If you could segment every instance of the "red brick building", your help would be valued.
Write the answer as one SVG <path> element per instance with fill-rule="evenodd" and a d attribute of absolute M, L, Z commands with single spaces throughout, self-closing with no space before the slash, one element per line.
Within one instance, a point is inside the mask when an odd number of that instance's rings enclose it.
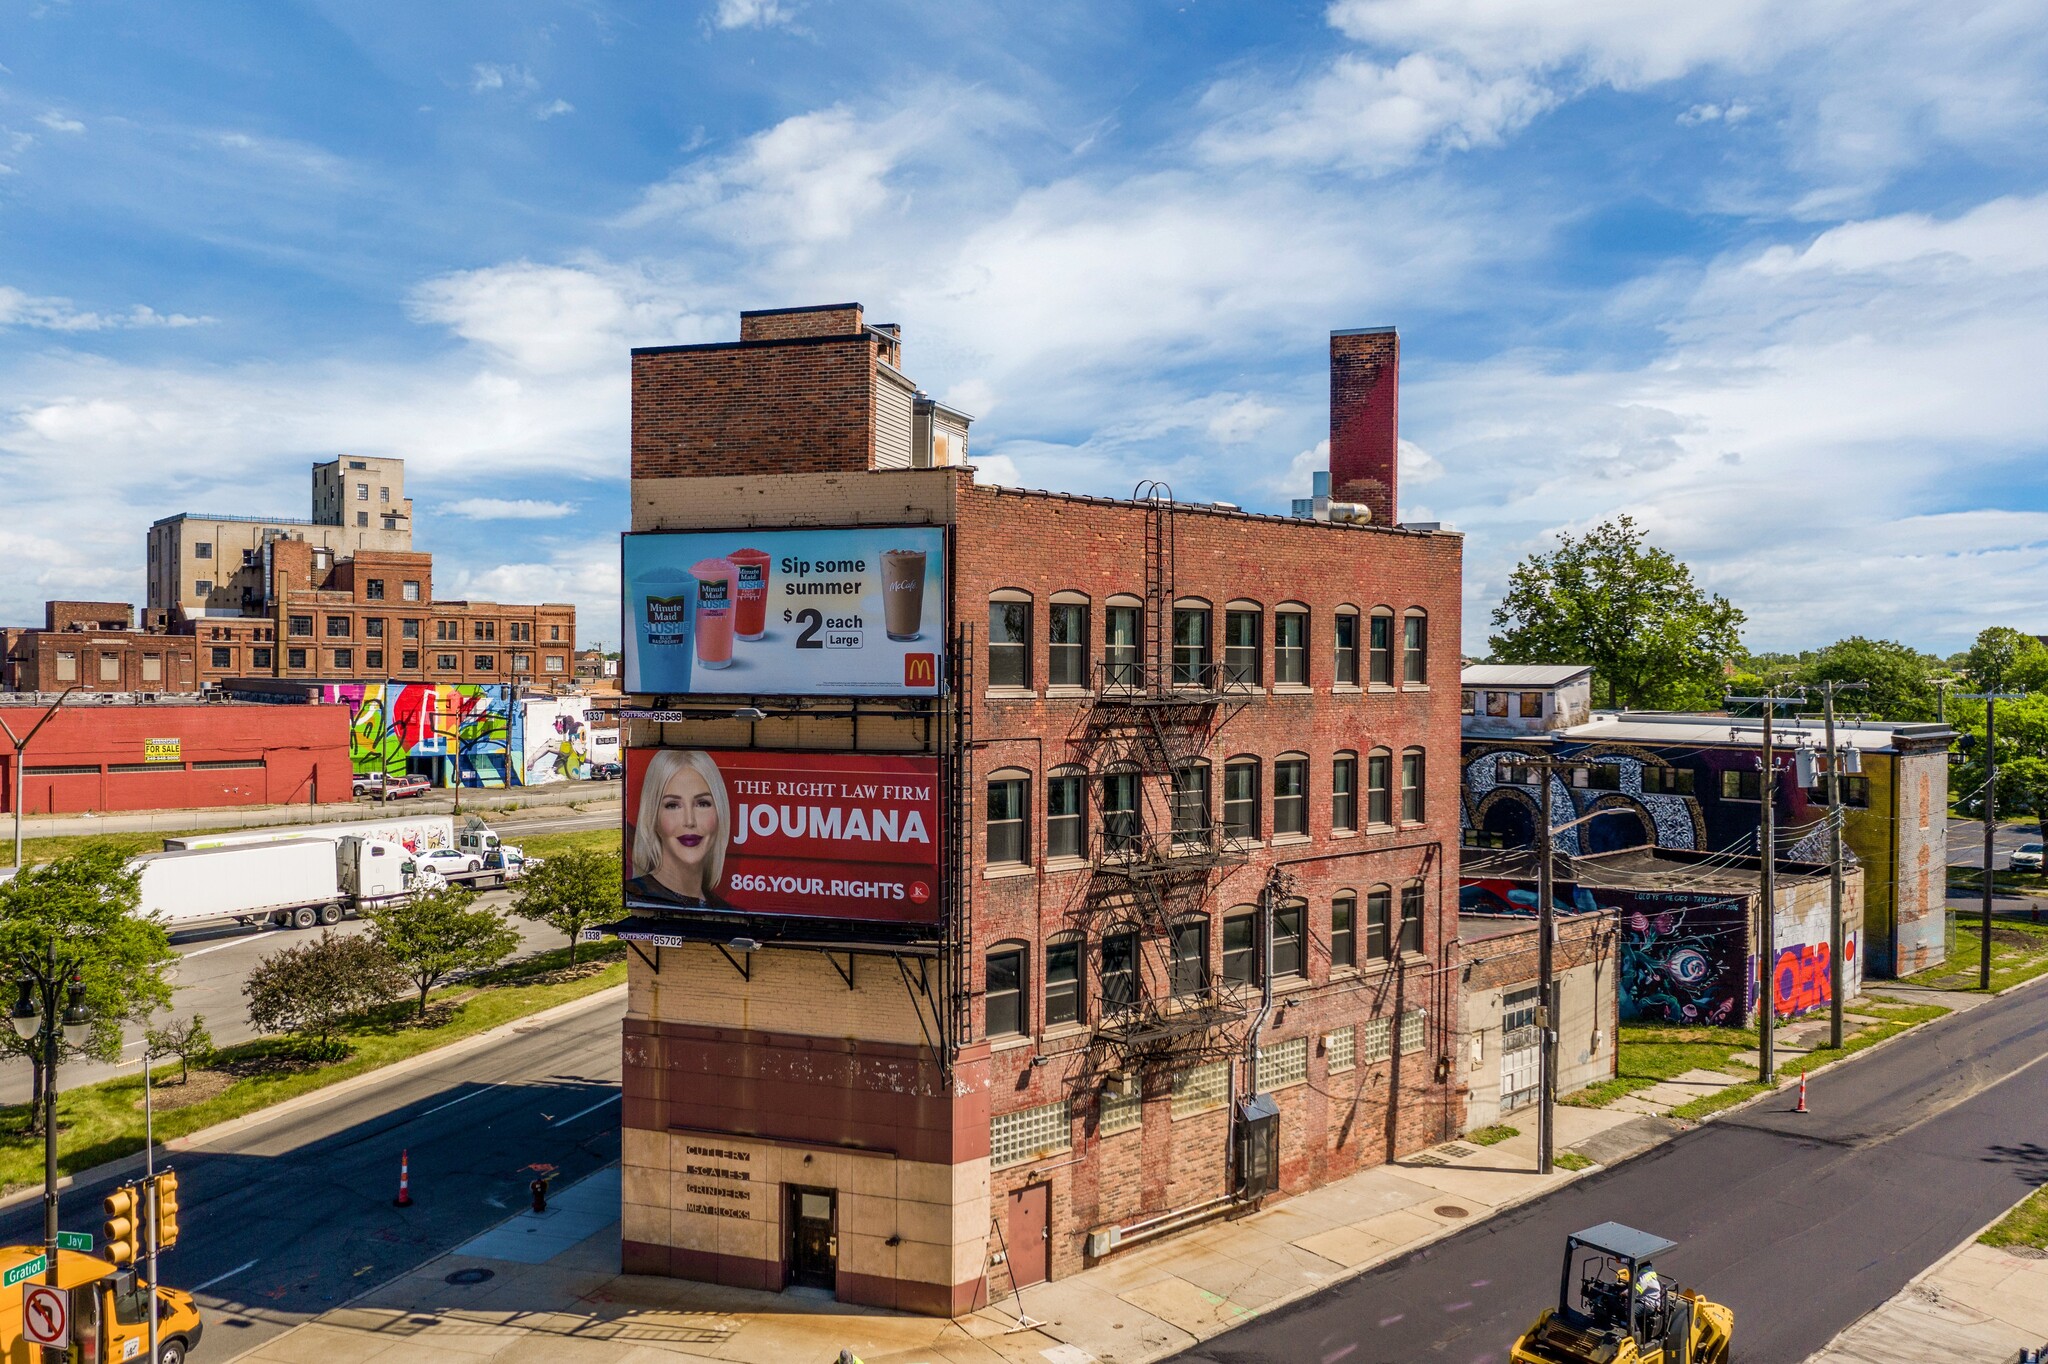
<path fill-rule="evenodd" d="M 189 693 L 199 689 L 194 642 L 157 628 L 137 630 L 133 610 L 126 602 L 47 601 L 43 628 L 0 629 L 0 689 L 23 692 L 62 692 L 68 689 L 99 693 Z"/>
<path fill-rule="evenodd" d="M 50 719 L 23 756 L 21 792 L 13 790 L 13 749 L 0 732 L 0 812 L 38 814 L 205 808 L 235 805 L 347 803 L 352 799 L 348 713 L 342 707 L 286 707 L 198 700 L 104 701 L 73 697 Z M 25 735 L 42 717 L 45 706 L 14 705 L 0 695 L 0 714 L 14 734 Z"/>
<path fill-rule="evenodd" d="M 950 1314 L 1180 1227 L 1318 1184 L 1454 1135 L 1462 1127 L 1455 1045 L 1461 539 L 1397 523 L 1393 415 L 1349 406 L 1393 402 L 1396 342 L 1384 331 L 1333 336 L 1333 422 L 1350 432 L 1340 486 L 1374 502 L 1375 523 L 1342 525 L 1148 497 L 1126 501 L 989 487 L 913 443 L 904 461 L 878 413 L 899 376 L 900 338 L 848 307 L 745 315 L 742 343 L 634 353 L 634 530 L 937 524 L 950 534 L 948 698 L 853 706 L 735 695 L 761 718 L 733 718 L 733 707 L 648 713 L 631 722 L 628 745 L 928 753 L 938 758 L 949 833 L 940 928 L 913 942 L 710 941 L 683 915 L 624 927 L 661 943 L 633 962 L 624 1054 L 626 1268 L 773 1289 L 815 1274 L 846 1300 Z M 1369 336 L 1380 378 L 1344 382 L 1357 336 Z"/>

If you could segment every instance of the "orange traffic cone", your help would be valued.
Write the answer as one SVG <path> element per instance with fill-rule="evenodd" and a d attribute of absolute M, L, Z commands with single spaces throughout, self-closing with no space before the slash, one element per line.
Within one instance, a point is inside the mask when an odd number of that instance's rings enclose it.
<path fill-rule="evenodd" d="M 401 1208 L 411 1206 L 413 1201 L 409 1192 L 409 1152 L 401 1150 L 401 1171 L 399 1191 L 393 1205 Z"/>
<path fill-rule="evenodd" d="M 1798 1101 L 1794 1113 L 1808 1113 L 1807 1098 L 1807 1076 L 1802 1072 L 1799 1079 Z"/>

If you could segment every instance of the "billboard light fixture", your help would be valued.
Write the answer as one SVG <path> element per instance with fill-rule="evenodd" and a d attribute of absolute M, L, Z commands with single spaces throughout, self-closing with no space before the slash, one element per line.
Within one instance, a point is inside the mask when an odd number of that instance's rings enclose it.
<path fill-rule="evenodd" d="M 762 944 L 754 938 L 739 937 L 731 940 L 728 945 L 732 950 L 747 953 L 760 950 Z"/>
<path fill-rule="evenodd" d="M 766 712 L 757 707 L 749 706 L 736 709 L 732 713 L 733 718 L 750 721 L 759 721 L 767 718 Z"/>

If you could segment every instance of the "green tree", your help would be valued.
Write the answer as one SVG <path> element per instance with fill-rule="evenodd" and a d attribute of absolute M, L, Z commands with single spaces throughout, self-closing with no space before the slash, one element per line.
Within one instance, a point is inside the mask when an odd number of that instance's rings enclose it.
<path fill-rule="evenodd" d="M 214 1040 L 206 1026 L 203 1015 L 196 1013 L 186 1020 L 173 1020 L 160 1028 L 150 1028 L 145 1035 L 145 1045 L 151 1057 L 176 1056 L 181 1064 L 180 1084 L 189 1083 L 189 1068 L 196 1063 L 203 1068 L 216 1052 Z"/>
<path fill-rule="evenodd" d="M 111 1063 L 120 1059 L 125 1026 L 169 1005 L 172 991 L 168 967 L 177 960 L 162 926 L 139 914 L 139 878 L 120 849 L 105 843 L 89 843 L 68 856 L 27 868 L 0 886 L 0 963 L 45 962 L 53 944 L 59 961 L 74 963 L 94 1023 L 81 1046 L 60 1042 L 59 1060 L 93 1059 Z M 0 1030 L 0 1053 L 26 1057 L 32 1066 L 32 1096 L 40 1099 L 47 1081 L 40 1052 L 9 1029 Z M 40 1118 L 31 1116 L 31 1130 L 39 1130 Z"/>
<path fill-rule="evenodd" d="M 485 969 L 500 962 L 519 947 L 519 936 L 494 909 L 474 907 L 477 893 L 465 887 L 447 886 L 388 903 L 365 912 L 384 951 L 418 990 L 418 1015 L 425 1016 L 429 991 L 454 972 Z"/>
<path fill-rule="evenodd" d="M 1868 691 L 1843 695 L 1839 704 L 1844 711 L 1863 712 L 1891 721 L 1929 721 L 1936 713 L 1934 678 L 1942 668 L 1941 660 L 1894 641 L 1852 636 L 1804 656 L 1790 679 L 1802 683 L 1815 684 L 1831 680 L 1843 682 L 1862 681 L 1868 683 Z"/>
<path fill-rule="evenodd" d="M 2033 814 L 2039 822 L 2044 840 L 2048 840 L 2048 691 L 1997 702 L 1997 804 L 2000 815 Z M 1985 783 L 1985 702 L 1961 700 L 1950 705 L 1951 721 L 1958 733 L 1963 758 L 1954 771 L 1952 787 L 1958 794 L 1957 805 L 1960 812 L 1982 815 L 1981 790 Z"/>
<path fill-rule="evenodd" d="M 2010 627 L 1994 626 L 1981 631 L 1972 647 L 1963 655 L 1962 668 L 1975 691 L 2020 690 L 2035 691 L 2048 690 L 2048 647 L 2034 636 Z"/>
<path fill-rule="evenodd" d="M 1740 654 L 1739 633 L 1745 615 L 1721 596 L 1704 593 L 1694 582 L 1689 568 L 1667 552 L 1649 544 L 1631 517 L 1624 515 L 1580 535 L 1561 534 L 1555 551 L 1528 556 L 1511 574 L 1506 593 L 1490 619 L 1496 632 L 1488 642 L 1497 662 L 1592 664 L 1607 706 L 1638 707 L 1703 705 L 1718 700 L 1723 688 L 1725 663 Z"/>
<path fill-rule="evenodd" d="M 571 964 L 575 962 L 579 935 L 584 926 L 622 909 L 622 867 L 618 854 L 594 849 L 578 849 L 551 856 L 537 864 L 531 863 L 517 886 L 511 912 L 519 917 L 547 924 L 568 935 Z"/>
<path fill-rule="evenodd" d="M 376 936 L 340 936 L 326 930 L 316 942 L 282 949 L 260 960 L 244 984 L 250 1024 L 262 1033 L 291 1033 L 314 1043 L 320 1055 L 333 1055 L 332 1037 L 347 1021 L 402 994 L 407 980 Z"/>

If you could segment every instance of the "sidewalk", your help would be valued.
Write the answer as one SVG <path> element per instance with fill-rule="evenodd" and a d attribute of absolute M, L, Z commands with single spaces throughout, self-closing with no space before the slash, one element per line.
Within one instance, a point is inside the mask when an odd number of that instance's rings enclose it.
<path fill-rule="evenodd" d="M 2048 1253 L 2024 1248 L 2010 1249 L 1981 1245 L 1973 1238 L 1911 1282 L 1899 1294 L 1842 1332 L 1806 1364 L 1923 1364 L 1932 1359 L 1951 1364 L 2013 1364 L 2021 1349 L 2048 1346 Z"/>
<path fill-rule="evenodd" d="M 453 791 L 437 790 L 428 795 L 383 805 L 370 799 L 312 805 L 306 804 L 217 807 L 87 814 L 23 815 L 24 839 L 132 832 L 178 833 L 204 829 L 253 828 L 305 823 L 326 823 L 380 819 L 388 815 L 451 814 L 455 803 Z M 597 805 L 621 800 L 619 782 L 565 781 L 533 786 L 506 788 L 464 788 L 461 797 L 462 813 L 543 806 Z"/>
<path fill-rule="evenodd" d="M 619 1273 L 619 1176 L 616 1166 L 558 1194 L 543 1216 L 525 1212 L 371 1293 L 240 1356 L 248 1364 L 454 1364 L 458 1361 L 567 1361 L 571 1364 L 657 1364 L 669 1360 L 732 1361 L 742 1364 L 828 1364 L 846 1346 L 868 1364 L 1087 1364 L 1092 1360 L 1141 1364 L 1221 1333 L 1246 1316 L 1313 1292 L 1578 1177 L 1573 1171 L 1536 1176 L 1533 1130 L 1489 1148 L 1455 1141 L 1294 1197 L 1256 1214 L 1179 1235 L 1071 1277 L 1024 1289 L 1022 1329 L 1011 1297 L 957 1322 L 857 1308 L 797 1289 L 780 1295 Z M 1558 1149 L 1597 1150 L 1637 1120 L 1630 1114 L 1559 1109 Z"/>

